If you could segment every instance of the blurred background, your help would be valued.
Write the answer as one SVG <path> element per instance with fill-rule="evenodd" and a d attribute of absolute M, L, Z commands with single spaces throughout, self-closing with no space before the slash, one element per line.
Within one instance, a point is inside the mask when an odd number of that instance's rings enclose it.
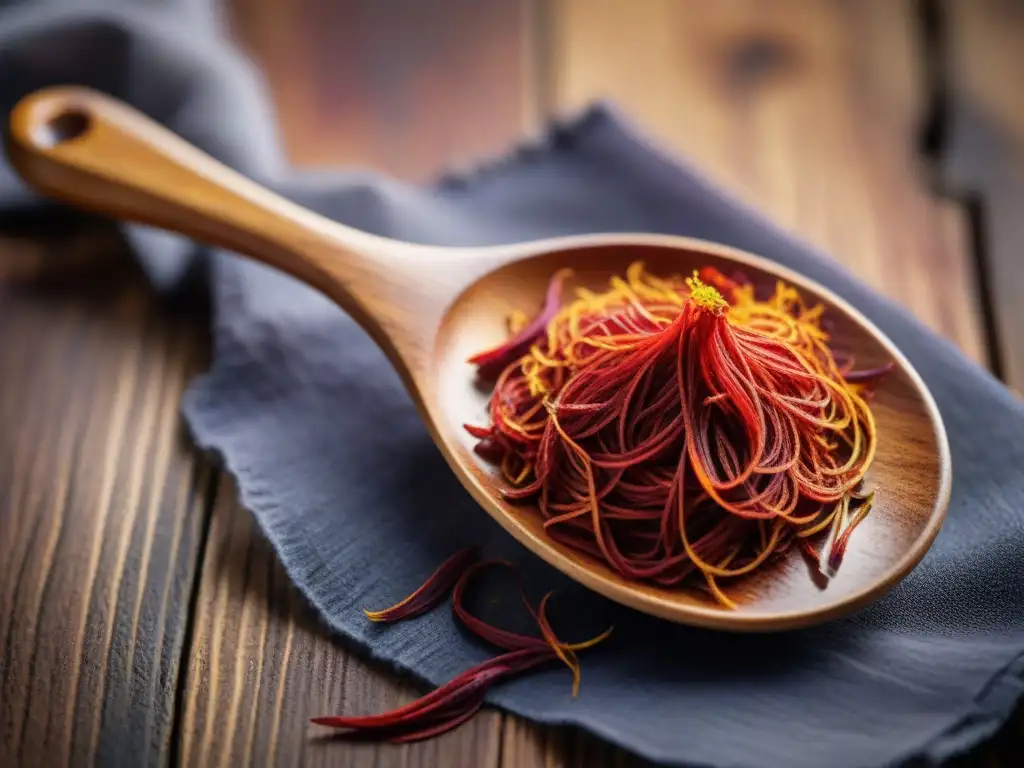
<path fill-rule="evenodd" d="M 1021 393 L 1024 387 L 1024 2 L 1017 0 L 293 0 L 224 0 L 219 9 L 231 35 L 266 75 L 288 156 L 299 167 L 358 166 L 424 184 L 451 170 L 474 170 L 596 100 L 605 100 L 664 150 L 691 163 L 732 193 L 845 265 Z M 238 502 L 231 480 L 190 448 L 178 416 L 181 392 L 209 359 L 208 320 L 202 308 L 169 306 L 155 299 L 115 229 L 101 221 L 46 221 L 0 228 L 0 574 L 0 636 L 4 641 L 0 697 L 0 757 L 32 753 L 60 760 L 104 744 L 99 734 L 110 713 L 141 706 L 146 712 L 139 750 L 186 764 L 242 764 L 255 755 L 363 765 L 599 766 L 640 764 L 587 736 L 531 726 L 489 709 L 443 741 L 389 751 L 366 746 L 345 752 L 307 736 L 307 716 L 343 708 L 377 711 L 409 699 L 412 689 L 378 666 L 362 661 L 325 633 Z M 1019 715 L 993 743 L 963 761 L 970 765 L 1017 765 L 1024 740 L 1024 716 Z M 147 642 L 115 630 L 115 617 L 152 629 Z"/>
<path fill-rule="evenodd" d="M 925 322 L 1020 387 L 1024 367 L 1024 322 L 1012 309 L 1024 289 L 1019 215 L 1024 199 L 1024 92 L 1018 85 L 1024 66 L 1024 4 L 1016 0 L 795 0 L 707 2 L 696 0 L 414 0 L 323 2 L 316 0 L 232 0 L 225 9 L 232 33 L 267 75 L 290 157 L 298 165 L 357 164 L 414 181 L 428 181 L 445 169 L 470 166 L 505 152 L 514 141 L 598 99 L 609 99 L 640 129 L 791 230 L 819 245 L 886 294 L 906 304 Z"/>

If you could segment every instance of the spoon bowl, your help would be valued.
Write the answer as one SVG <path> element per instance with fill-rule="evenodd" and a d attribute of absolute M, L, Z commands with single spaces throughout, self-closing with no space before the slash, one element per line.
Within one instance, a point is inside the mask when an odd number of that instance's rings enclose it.
<path fill-rule="evenodd" d="M 923 381 L 891 341 L 855 309 L 826 288 L 763 258 L 721 245 L 686 238 L 638 234 L 590 235 L 480 248 L 442 248 L 399 242 L 351 229 L 295 205 L 239 175 L 124 104 L 88 89 L 62 86 L 28 95 L 12 112 L 7 148 L 13 166 L 27 182 L 48 195 L 112 217 L 162 227 L 251 257 L 300 279 L 332 298 L 374 338 L 396 368 L 451 469 L 484 510 L 528 549 L 588 588 L 635 609 L 681 623 L 733 631 L 769 631 L 807 626 L 851 613 L 884 594 L 920 561 L 939 530 L 948 502 L 951 478 L 949 450 L 941 417 Z M 536 312 L 553 273 L 566 266 L 574 270 L 566 289 L 582 286 L 598 289 L 639 259 L 655 274 L 687 274 L 708 265 L 729 273 L 740 269 L 759 287 L 773 286 L 780 279 L 797 287 L 809 301 L 825 303 L 835 347 L 850 351 L 864 368 L 894 361 L 896 366 L 879 387 L 872 404 L 878 431 L 878 450 L 865 484 L 877 491 L 873 511 L 856 530 L 839 574 L 825 585 L 815 579 L 802 555 L 794 550 L 747 577 L 728 583 L 737 609 L 726 609 L 697 589 L 658 587 L 626 580 L 599 561 L 547 537 L 535 507 L 503 500 L 500 473 L 473 453 L 474 440 L 462 429 L 465 423 L 484 424 L 488 393 L 479 386 L 468 357 L 505 340 L 509 311 Z"/>

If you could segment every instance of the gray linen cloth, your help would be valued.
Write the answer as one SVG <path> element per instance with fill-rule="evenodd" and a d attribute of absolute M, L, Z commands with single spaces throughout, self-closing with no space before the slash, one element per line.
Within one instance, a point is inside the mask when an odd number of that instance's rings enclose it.
<path fill-rule="evenodd" d="M 328 217 L 383 235 L 434 244 L 485 244 L 591 231 L 644 231 L 685 234 L 729 243 L 776 260 L 834 289 L 870 317 L 903 349 L 932 389 L 948 427 L 956 475 L 947 523 L 923 563 L 891 594 L 859 615 L 812 630 L 769 636 L 732 636 L 671 625 L 622 609 L 572 586 L 506 537 L 455 482 L 382 354 L 350 319 L 319 295 L 287 278 L 227 253 L 207 253 L 179 238 L 133 226 L 125 231 L 158 286 L 172 285 L 193 258 L 207 258 L 215 313 L 215 357 L 211 370 L 194 383 L 183 407 L 199 445 L 219 452 L 292 579 L 332 627 L 371 654 L 436 685 L 494 652 L 458 629 L 444 608 L 397 627 L 370 626 L 360 609 L 387 604 L 409 590 L 455 549 L 473 542 L 523 565 L 533 586 L 560 590 L 552 609 L 568 628 L 618 626 L 612 642 L 585 655 L 582 694 L 573 700 L 567 672 L 554 666 L 493 690 L 491 702 L 539 722 L 577 725 L 649 758 L 673 765 L 737 766 L 880 766 L 914 756 L 939 761 L 992 735 L 1024 691 L 1024 410 L 1003 386 L 895 305 L 879 297 L 830 260 L 725 196 L 684 165 L 655 151 L 611 109 L 599 106 L 477 172 L 422 189 L 362 174 L 295 175 L 282 162 L 266 94 L 251 68 L 218 36 L 216 14 L 204 2 L 10 3 L 0 11 L 0 105 L 5 113 L 21 95 L 47 84 L 77 82 L 102 89 L 132 103 L 224 161 Z M 7 213 L 44 206 L 0 166 L 0 207 Z"/>

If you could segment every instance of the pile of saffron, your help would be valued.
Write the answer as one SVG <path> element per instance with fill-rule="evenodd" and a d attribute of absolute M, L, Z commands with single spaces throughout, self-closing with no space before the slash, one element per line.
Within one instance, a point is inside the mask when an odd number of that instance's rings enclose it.
<path fill-rule="evenodd" d="M 529 323 L 513 318 L 518 329 L 506 343 L 471 358 L 481 378 L 494 381 L 487 426 L 467 425 L 480 455 L 501 467 L 508 499 L 536 502 L 549 537 L 601 560 L 623 577 L 669 587 L 696 582 L 724 606 L 736 608 L 721 582 L 749 574 L 793 545 L 815 560 L 825 577 L 835 577 L 853 530 L 869 513 L 874 495 L 863 491 L 863 480 L 876 452 L 876 427 L 868 402 L 876 384 L 893 366 L 854 371 L 852 358 L 842 359 L 830 349 L 821 305 L 808 306 L 792 286 L 779 282 L 771 296 L 758 298 L 749 279 L 706 268 L 685 279 L 656 277 L 637 262 L 600 293 L 581 289 L 563 307 L 562 294 L 568 270 L 553 275 L 541 313 Z"/>
<path fill-rule="evenodd" d="M 545 612 L 552 593 L 545 595 L 536 608 L 527 600 L 519 574 L 509 562 L 497 560 L 479 561 L 476 548 L 469 548 L 452 555 L 413 593 L 389 608 L 365 612 L 369 620 L 380 623 L 393 623 L 418 616 L 436 607 L 451 593 L 453 614 L 462 625 L 475 635 L 502 650 L 501 654 L 463 672 L 444 685 L 408 704 L 385 713 L 362 716 L 324 716 L 311 719 L 313 723 L 342 730 L 344 736 L 351 739 L 403 743 L 432 738 L 455 728 L 470 719 L 481 708 L 488 689 L 501 680 L 554 661 L 560 661 L 569 667 L 573 676 L 573 696 L 577 694 L 580 682 L 580 669 L 577 653 L 598 644 L 611 634 L 611 629 L 592 639 L 577 643 L 563 643 L 556 635 Z M 538 628 L 540 637 L 532 637 L 493 626 L 470 612 L 466 606 L 466 594 L 472 582 L 482 571 L 499 567 L 511 570 L 517 578 L 521 600 Z"/>

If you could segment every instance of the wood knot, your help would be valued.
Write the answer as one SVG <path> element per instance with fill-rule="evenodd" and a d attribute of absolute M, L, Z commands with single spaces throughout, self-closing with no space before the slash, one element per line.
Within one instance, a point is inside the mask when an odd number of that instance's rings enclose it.
<path fill-rule="evenodd" d="M 745 92 L 753 90 L 772 80 L 785 75 L 796 68 L 799 58 L 796 50 L 788 41 L 766 34 L 752 34 L 745 37 L 729 46 L 726 51 L 724 66 L 726 82 L 731 91 Z"/>

